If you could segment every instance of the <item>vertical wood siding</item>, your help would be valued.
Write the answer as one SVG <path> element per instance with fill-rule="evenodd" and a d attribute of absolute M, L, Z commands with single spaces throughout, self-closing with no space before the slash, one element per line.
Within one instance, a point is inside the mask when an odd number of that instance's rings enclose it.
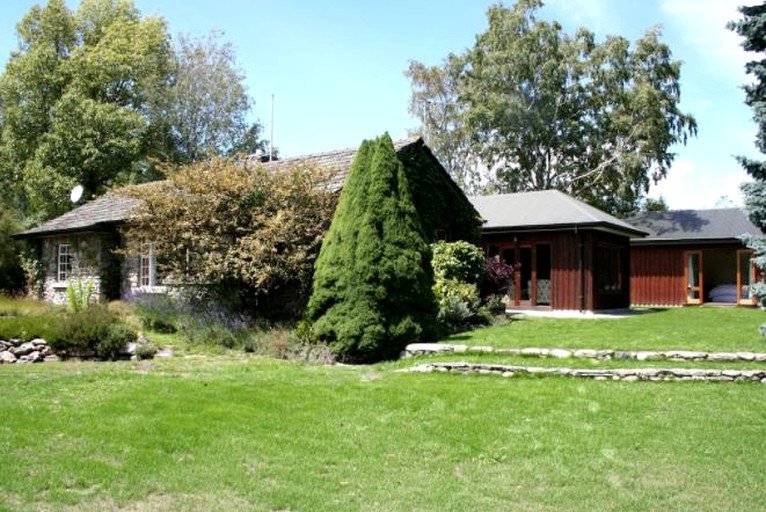
<path fill-rule="evenodd" d="M 683 247 L 632 247 L 630 258 L 631 280 L 631 304 L 639 305 L 677 306 L 685 304 L 684 275 Z"/>

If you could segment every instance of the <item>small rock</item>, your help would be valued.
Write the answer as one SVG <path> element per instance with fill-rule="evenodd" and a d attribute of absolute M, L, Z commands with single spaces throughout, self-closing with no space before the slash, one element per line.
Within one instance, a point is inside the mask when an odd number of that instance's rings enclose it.
<path fill-rule="evenodd" d="M 588 359 L 595 358 L 597 357 L 597 353 L 595 350 L 587 349 L 579 349 L 581 350 L 576 350 L 574 353 L 574 357 L 579 358 L 584 358 Z"/>
<path fill-rule="evenodd" d="M 3 351 L 1 352 L 0 353 L 0 364 L 10 364 L 15 363 L 17 362 L 17 358 L 14 354 L 9 351 Z"/>
<path fill-rule="evenodd" d="M 20 345 L 24 342 L 20 339 L 14 338 L 13 339 L 7 340 L 11 345 L 15 347 Z"/>
<path fill-rule="evenodd" d="M 737 355 L 736 353 L 722 352 L 714 352 L 707 355 L 707 360 L 714 361 L 734 361 L 738 359 Z"/>
<path fill-rule="evenodd" d="M 35 346 L 31 343 L 24 343 L 14 347 L 10 349 L 10 352 L 14 354 L 17 358 L 28 355 L 36 350 Z"/>
<path fill-rule="evenodd" d="M 562 359 L 570 358 L 572 354 L 571 351 L 563 349 L 552 349 L 549 354 L 550 356 L 555 358 Z"/>
<path fill-rule="evenodd" d="M 636 355 L 636 359 L 640 361 L 654 360 L 662 358 L 661 357 L 661 355 L 657 352 L 641 351 L 643 352 L 637 352 Z"/>
<path fill-rule="evenodd" d="M 737 352 L 737 355 L 740 360 L 747 361 L 753 361 L 755 358 L 755 354 L 751 352 Z"/>
<path fill-rule="evenodd" d="M 614 355 L 614 359 L 631 359 L 634 357 L 634 353 L 623 351 L 615 351 Z"/>
<path fill-rule="evenodd" d="M 47 346 L 48 344 L 45 339 L 40 338 L 36 338 L 32 340 L 31 339 L 30 343 L 35 346 Z"/>

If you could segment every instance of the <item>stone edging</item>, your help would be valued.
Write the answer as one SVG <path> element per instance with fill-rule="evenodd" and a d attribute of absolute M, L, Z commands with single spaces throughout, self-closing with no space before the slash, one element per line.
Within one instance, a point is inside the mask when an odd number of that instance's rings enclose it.
<path fill-rule="evenodd" d="M 31 363 L 47 361 L 54 361 L 60 359 L 53 352 L 51 348 L 44 339 L 37 338 L 27 342 L 23 342 L 17 339 L 5 340 L 0 340 L 0 364 L 27 363 Z"/>
<path fill-rule="evenodd" d="M 471 373 L 493 375 L 508 377 L 521 374 L 544 376 L 563 376 L 601 380 L 640 381 L 667 381 L 671 380 L 686 381 L 754 381 L 766 384 L 766 370 L 733 370 L 649 368 L 639 369 L 585 369 L 532 367 L 492 364 L 478 364 L 462 362 L 438 363 L 440 362 L 419 364 L 403 371 L 427 373 L 432 372 Z"/>
<path fill-rule="evenodd" d="M 500 355 L 545 358 L 550 357 L 560 359 L 572 358 L 609 360 L 617 359 L 647 361 L 654 360 L 694 361 L 756 361 L 761 362 L 766 361 L 766 353 L 758 352 L 711 352 L 676 350 L 664 351 L 630 351 L 583 349 L 573 350 L 558 348 L 504 348 L 498 349 L 488 346 L 475 346 L 434 343 L 418 343 L 408 345 L 403 352 L 403 357 L 451 353 L 477 354 L 482 353 L 491 353 Z"/>

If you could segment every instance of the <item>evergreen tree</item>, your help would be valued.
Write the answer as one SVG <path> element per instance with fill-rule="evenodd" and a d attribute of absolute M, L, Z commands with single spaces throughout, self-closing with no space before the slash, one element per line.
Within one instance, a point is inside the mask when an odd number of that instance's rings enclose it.
<path fill-rule="evenodd" d="M 753 83 L 744 86 L 745 94 L 745 103 L 753 109 L 753 117 L 758 127 L 756 146 L 761 153 L 766 153 L 766 93 L 766 33 L 766 2 L 760 5 L 739 7 L 739 11 L 743 14 L 743 19 L 729 23 L 728 27 L 744 38 L 742 45 L 745 50 L 759 54 L 761 58 L 746 63 L 746 72 L 754 78 Z M 754 180 L 741 186 L 745 196 L 745 205 L 751 220 L 763 231 L 766 227 L 766 161 L 739 157 L 739 162 Z M 755 263 L 762 271 L 766 270 L 766 240 L 762 237 L 742 236 L 743 242 L 756 253 Z M 751 286 L 751 290 L 763 305 L 766 300 L 766 283 L 757 283 Z"/>
<path fill-rule="evenodd" d="M 397 157 L 390 137 L 386 134 L 376 140 L 363 142 L 350 171 L 329 230 L 325 237 L 315 270 L 312 296 L 309 303 L 307 317 L 313 324 L 314 335 L 319 340 L 328 343 L 340 361 L 359 363 L 395 358 L 408 343 L 433 340 L 435 331 L 436 305 L 432 290 L 433 274 L 430 264 L 430 250 L 424 239 L 403 164 Z"/>

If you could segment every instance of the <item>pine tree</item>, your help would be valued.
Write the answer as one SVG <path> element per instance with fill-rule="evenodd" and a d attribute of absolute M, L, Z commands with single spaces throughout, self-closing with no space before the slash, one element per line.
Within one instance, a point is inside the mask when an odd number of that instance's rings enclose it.
<path fill-rule="evenodd" d="M 435 331 L 436 305 L 432 290 L 433 274 L 430 264 L 430 249 L 425 241 L 403 164 L 397 157 L 390 136 L 386 134 L 373 141 L 363 142 L 352 166 L 315 268 L 312 296 L 309 303 L 307 317 L 313 324 L 313 332 L 318 340 L 328 342 L 340 361 L 359 363 L 396 358 L 407 343 L 433 340 Z"/>

